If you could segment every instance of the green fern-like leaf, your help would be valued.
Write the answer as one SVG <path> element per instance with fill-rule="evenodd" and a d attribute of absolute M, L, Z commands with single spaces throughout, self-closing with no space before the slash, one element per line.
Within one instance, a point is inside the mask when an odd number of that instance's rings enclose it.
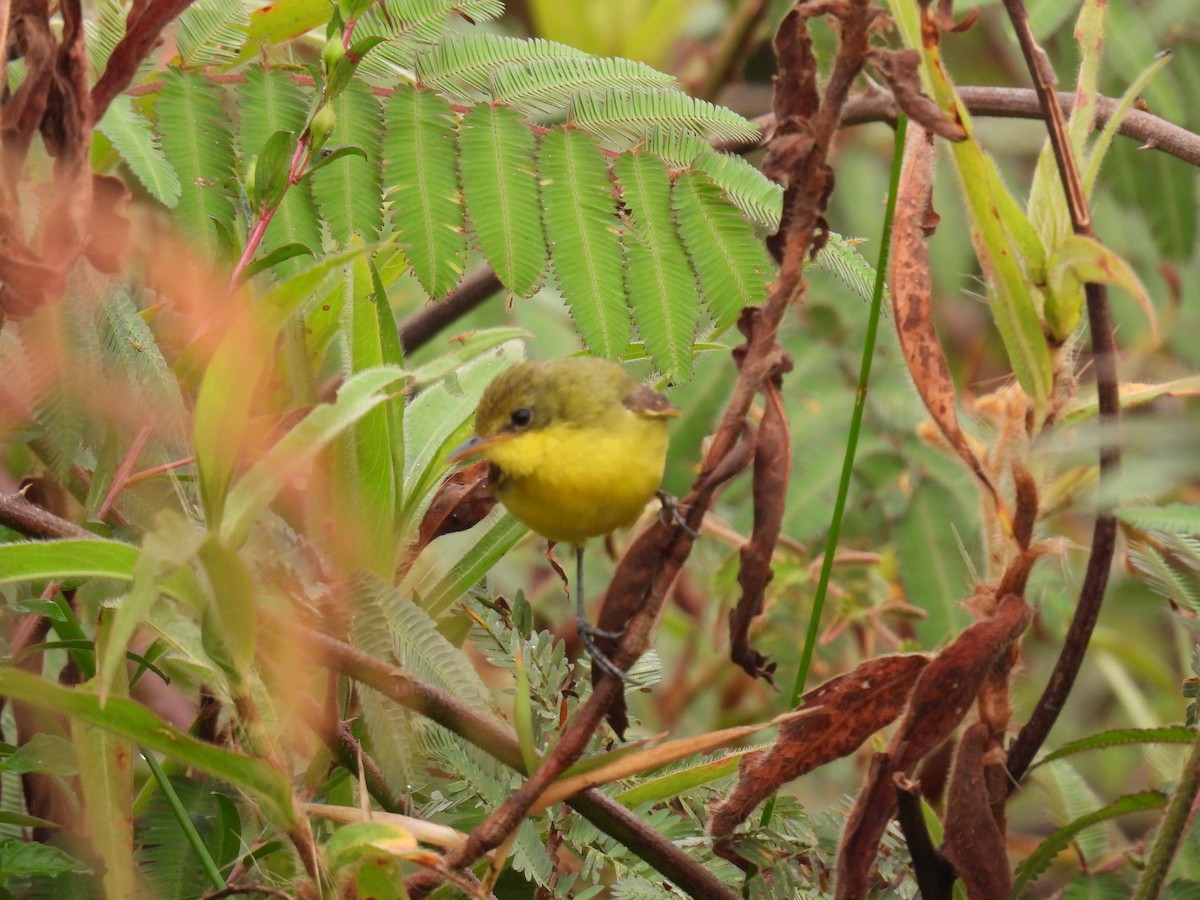
<path fill-rule="evenodd" d="M 94 7 L 94 13 L 85 17 L 84 26 L 87 42 L 89 72 L 93 81 L 103 72 L 114 48 L 125 35 L 126 25 L 126 8 L 119 0 L 97 0 Z"/>
<path fill-rule="evenodd" d="M 127 289 L 118 289 L 109 294 L 100 308 L 99 330 L 109 365 L 118 367 L 121 375 L 131 383 L 147 421 L 153 421 L 157 435 L 183 439 L 186 431 L 186 415 L 183 398 L 173 371 L 160 351 L 153 333 L 144 320 Z"/>
<path fill-rule="evenodd" d="M 467 809 L 482 800 L 484 808 L 495 808 L 509 797 L 515 786 L 513 774 L 483 752 L 443 729 L 426 729 L 423 745 L 444 771 L 454 773 L 459 779 L 458 784 L 447 786 L 452 806 L 459 809 Z M 545 885 L 555 870 L 534 822 L 527 820 L 518 828 L 513 846 L 513 867 L 538 884 Z"/>
<path fill-rule="evenodd" d="M 656 128 L 648 137 L 641 148 L 661 156 L 674 168 L 701 171 L 718 185 L 736 207 L 755 224 L 772 233 L 778 228 L 782 210 L 782 187 L 769 179 L 743 158 L 714 150 L 707 141 L 694 134 L 665 128 Z"/>
<path fill-rule="evenodd" d="M 589 57 L 587 53 L 564 44 L 540 39 L 522 39 L 477 30 L 467 34 L 451 36 L 431 47 L 422 49 L 417 55 L 415 67 L 419 83 L 436 89 L 456 99 L 473 102 L 487 98 L 489 91 L 491 74 L 500 67 L 526 61 Z"/>
<path fill-rule="evenodd" d="M 773 264 L 752 227 L 728 201 L 722 191 L 703 173 L 691 171 L 680 174 L 673 185 L 673 202 L 678 229 L 696 272 L 710 314 L 718 331 L 733 325 L 742 307 L 765 300 L 768 282 L 773 274 Z"/>
<path fill-rule="evenodd" d="M 133 109 L 131 97 L 119 94 L 112 102 L 95 128 L 106 136 L 140 182 L 152 196 L 168 207 L 174 207 L 180 199 L 181 187 L 178 174 L 167 161 L 158 138 L 147 120 Z"/>
<path fill-rule="evenodd" d="M 201 861 L 184 837 L 177 814 L 160 790 L 154 793 L 147 809 L 138 821 L 136 837 L 140 867 L 154 896 L 163 900 L 184 900 L 202 895 L 211 888 Z M 241 826 L 235 805 L 219 786 L 176 775 L 169 778 L 175 794 L 216 864 L 222 867 L 231 863 L 241 849 Z"/>
<path fill-rule="evenodd" d="M 877 270 L 862 256 L 858 249 L 859 239 L 847 239 L 835 233 L 830 233 L 829 239 L 811 264 L 816 268 L 828 272 L 838 278 L 857 296 L 866 302 L 870 302 L 873 296 Z M 890 297 L 885 286 L 885 303 Z"/>
<path fill-rule="evenodd" d="M 249 9 L 243 0 L 197 0 L 178 17 L 174 31 L 181 62 L 186 66 L 193 67 L 227 63 L 235 60 L 245 42 L 249 19 Z"/>
<path fill-rule="evenodd" d="M 542 138 L 539 156 L 546 235 L 551 248 L 551 268 L 583 338 L 593 352 L 612 359 L 624 353 L 629 340 L 630 322 L 624 294 L 624 267 L 613 188 L 605 158 L 587 133 L 571 129 L 551 131 Z"/>
<path fill-rule="evenodd" d="M 381 146 L 381 109 L 369 86 L 355 79 L 332 102 L 337 124 L 332 137 L 332 142 L 357 146 L 365 151 L 367 158 L 356 155 L 347 155 L 316 171 L 311 178 L 313 194 L 319 209 L 336 241 L 343 247 L 348 246 L 352 234 L 357 234 L 369 242 L 377 240 L 383 226 L 380 152 Z"/>
<path fill-rule="evenodd" d="M 308 110 L 308 96 L 285 71 L 253 66 L 246 70 L 246 82 L 238 96 L 240 109 L 238 139 L 241 155 L 247 160 L 261 151 L 266 142 L 276 131 L 288 131 L 298 135 L 304 125 Z M 320 221 L 307 179 L 288 188 L 262 240 L 262 256 L 285 244 L 300 244 L 315 253 L 321 250 L 321 232 Z M 279 272 L 285 276 L 298 273 L 305 264 L 299 259 L 285 261 L 279 267 Z"/>
<path fill-rule="evenodd" d="M 1118 518 L 1140 529 L 1200 535 L 1200 506 L 1193 504 L 1182 504 L 1178 503 L 1161 506 L 1127 507 L 1117 510 L 1116 514 Z"/>
<path fill-rule="evenodd" d="M 157 107 L 162 150 L 180 177 L 181 193 L 176 207 L 178 224 L 183 232 L 211 252 L 216 250 L 221 234 L 233 234 L 234 211 L 229 186 L 233 177 L 234 156 L 227 115 L 221 104 L 219 90 L 205 77 L 188 71 L 169 70 L 164 76 Z"/>
<path fill-rule="evenodd" d="M 541 117 L 561 115 L 575 95 L 581 92 L 602 94 L 606 91 L 623 92 L 636 88 L 659 89 L 678 88 L 674 77 L 658 71 L 643 63 L 619 58 L 563 58 L 559 57 L 509 64 L 494 71 L 490 79 L 490 94 L 493 101 L 512 106 L 532 115 Z"/>
<path fill-rule="evenodd" d="M 365 13 L 359 20 L 355 30 L 355 38 L 382 37 L 386 40 L 374 49 L 360 64 L 359 71 L 366 75 L 393 80 L 410 73 L 416 61 L 417 52 L 423 47 L 434 43 L 448 31 L 452 20 L 458 19 L 479 22 L 495 19 L 503 13 L 503 3 L 499 0 L 383 0 Z"/>
<path fill-rule="evenodd" d="M 624 145 L 636 143 L 660 128 L 681 130 L 712 140 L 749 140 L 759 135 L 756 126 L 732 111 L 677 91 L 667 91 L 643 88 L 604 91 L 600 94 L 586 93 L 577 94 L 572 101 L 569 118 L 574 124 L 602 138 Z"/>
<path fill-rule="evenodd" d="M 358 690 L 373 759 L 377 762 L 392 791 L 408 791 L 419 771 L 410 712 L 367 686 L 360 686 Z M 354 615 L 351 636 L 354 646 L 375 657 L 393 662 L 394 631 L 380 598 L 368 583 L 362 583 L 354 593 Z"/>
<path fill-rule="evenodd" d="M 395 231 L 415 274 L 430 297 L 442 297 L 457 284 L 464 270 L 466 247 L 464 213 L 459 193 L 453 113 L 448 102 L 438 94 L 401 85 L 387 101 L 384 145 L 384 183 L 390 187 L 389 199 L 393 210 Z"/>
<path fill-rule="evenodd" d="M 489 699 L 488 691 L 465 656 L 443 637 L 428 614 L 398 591 L 377 579 L 361 576 L 354 585 L 353 606 L 354 610 L 367 610 L 373 605 L 384 618 L 391 638 L 391 661 L 418 677 L 448 691 L 480 713 L 489 716 L 494 715 Z"/>
<path fill-rule="evenodd" d="M 671 209 L 671 184 L 665 163 L 652 153 L 624 154 L 616 163 L 616 172 L 632 224 L 625 243 L 627 263 L 627 295 L 647 349 L 656 366 L 672 378 L 685 379 L 690 375 L 692 362 L 692 343 L 698 318 L 699 303 L 694 276 L 685 249 L 676 232 Z"/>
<path fill-rule="evenodd" d="M 460 132 L 460 138 L 463 193 L 472 228 L 485 255 L 503 284 L 516 295 L 529 295 L 537 286 L 547 261 L 537 180 L 533 158 L 534 140 L 530 129 L 514 110 L 480 104 L 466 114 Z"/>
<path fill-rule="evenodd" d="M 1110 821 L 1124 815 L 1160 808 L 1166 804 L 1167 796 L 1157 791 L 1146 791 L 1135 794 L 1125 795 L 1112 803 L 1081 816 L 1056 831 L 1045 839 L 1025 861 L 1017 867 L 1013 896 L 1019 895 L 1035 881 L 1050 865 L 1056 856 L 1070 845 L 1083 830 L 1099 823 Z"/>
<path fill-rule="evenodd" d="M 1189 608 L 1194 612 L 1200 612 L 1200 581 L 1195 570 L 1189 573 L 1181 570 L 1170 563 L 1162 553 L 1148 544 L 1131 547 L 1128 554 L 1130 562 L 1150 589 L 1159 595 Z"/>
<path fill-rule="evenodd" d="M 783 188 L 741 157 L 710 149 L 695 160 L 692 166 L 706 174 L 724 190 L 732 202 L 751 220 L 769 232 L 773 232 L 778 229 L 782 212 Z"/>

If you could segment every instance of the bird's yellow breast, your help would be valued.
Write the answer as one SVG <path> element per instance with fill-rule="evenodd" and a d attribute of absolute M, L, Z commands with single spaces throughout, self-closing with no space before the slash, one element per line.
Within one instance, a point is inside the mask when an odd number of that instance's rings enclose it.
<path fill-rule="evenodd" d="M 523 434 L 489 448 L 486 455 L 502 472 L 494 490 L 512 514 L 536 532 L 552 540 L 580 545 L 586 540 L 632 524 L 661 484 L 667 447 L 667 420 L 649 417 L 623 408 L 618 419 L 598 428 L 559 422 Z"/>

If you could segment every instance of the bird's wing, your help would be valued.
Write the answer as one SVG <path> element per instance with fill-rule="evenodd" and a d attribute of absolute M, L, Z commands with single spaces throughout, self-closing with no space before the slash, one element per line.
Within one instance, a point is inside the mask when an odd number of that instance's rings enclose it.
<path fill-rule="evenodd" d="M 626 407 L 637 414 L 651 418 L 672 418 L 680 415 L 680 410 L 675 406 L 662 394 L 647 385 L 640 385 L 623 401 Z"/>

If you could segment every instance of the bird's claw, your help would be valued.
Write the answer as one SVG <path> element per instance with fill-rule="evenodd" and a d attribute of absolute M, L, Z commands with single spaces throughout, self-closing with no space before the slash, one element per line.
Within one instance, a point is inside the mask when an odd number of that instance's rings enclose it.
<path fill-rule="evenodd" d="M 577 629 L 582 644 L 595 666 L 607 674 L 623 682 L 629 682 L 628 674 L 614 664 L 595 643 L 596 638 L 615 640 L 621 636 L 622 631 L 614 632 L 601 629 L 593 625 L 585 618 L 580 617 L 577 621 Z"/>
<path fill-rule="evenodd" d="M 665 525 L 676 524 L 696 540 L 700 537 L 700 533 L 689 525 L 681 510 L 685 507 L 672 495 L 664 490 L 659 489 L 655 494 L 662 505 L 659 515 L 659 521 Z"/>

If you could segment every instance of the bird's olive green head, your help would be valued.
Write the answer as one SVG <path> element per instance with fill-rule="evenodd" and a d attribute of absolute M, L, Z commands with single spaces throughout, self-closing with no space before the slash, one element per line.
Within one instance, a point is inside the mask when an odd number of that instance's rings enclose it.
<path fill-rule="evenodd" d="M 450 460 L 458 461 L 482 452 L 486 447 L 551 426 L 603 428 L 616 417 L 629 410 L 627 401 L 643 387 L 615 363 L 589 357 L 573 357 L 545 362 L 523 362 L 498 375 L 484 392 L 475 414 L 475 437 L 456 450 Z"/>

